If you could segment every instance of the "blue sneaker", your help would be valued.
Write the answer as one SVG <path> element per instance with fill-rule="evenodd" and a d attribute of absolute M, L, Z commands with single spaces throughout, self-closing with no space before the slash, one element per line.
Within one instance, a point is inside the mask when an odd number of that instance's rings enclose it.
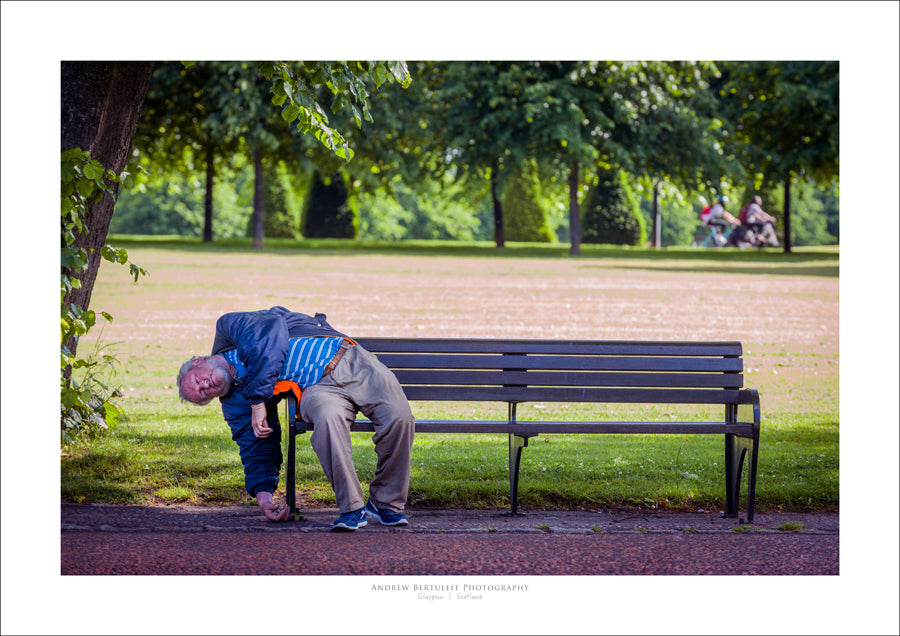
<path fill-rule="evenodd" d="M 373 502 L 369 498 L 364 509 L 366 515 L 373 517 L 379 521 L 382 525 L 391 526 L 407 525 L 408 521 L 407 517 L 401 513 L 386 509 L 378 509 Z"/>
<path fill-rule="evenodd" d="M 347 532 L 354 531 L 358 528 L 363 527 L 367 525 L 367 519 L 366 508 L 364 507 L 354 511 L 341 514 L 338 519 L 334 521 L 332 531 Z"/>

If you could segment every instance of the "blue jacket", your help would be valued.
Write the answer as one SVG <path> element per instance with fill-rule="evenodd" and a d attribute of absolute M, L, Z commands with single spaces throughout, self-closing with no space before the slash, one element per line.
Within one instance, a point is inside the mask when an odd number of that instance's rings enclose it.
<path fill-rule="evenodd" d="M 291 337 L 328 336 L 347 337 L 329 326 L 325 314 L 308 315 L 292 312 L 279 305 L 264 311 L 226 313 L 217 320 L 215 341 L 212 350 L 213 356 L 235 348 L 247 370 L 243 377 L 235 382 L 229 392 L 220 398 L 223 415 L 232 431 L 232 439 L 238 444 L 244 469 L 246 490 L 254 497 L 258 491 L 275 492 L 283 459 L 281 449 L 281 428 L 274 405 L 273 390 L 286 358 Z M 268 424 L 274 431 L 268 438 L 262 439 L 254 435 L 251 423 L 251 405 L 267 402 Z"/>

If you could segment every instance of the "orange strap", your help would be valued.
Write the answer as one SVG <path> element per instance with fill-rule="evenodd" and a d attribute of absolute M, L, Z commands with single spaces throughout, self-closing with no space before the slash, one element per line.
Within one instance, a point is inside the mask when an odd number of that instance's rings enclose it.
<path fill-rule="evenodd" d="M 297 400 L 297 411 L 299 414 L 299 405 L 301 397 L 301 390 L 298 384 L 292 381 L 284 380 L 278 380 L 274 386 L 273 395 L 277 395 L 289 391 L 293 392 Z"/>

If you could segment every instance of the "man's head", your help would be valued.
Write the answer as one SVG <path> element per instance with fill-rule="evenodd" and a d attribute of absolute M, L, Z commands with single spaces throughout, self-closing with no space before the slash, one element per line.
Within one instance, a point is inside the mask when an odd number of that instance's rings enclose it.
<path fill-rule="evenodd" d="M 762 204 L 762 200 L 761 197 L 757 195 L 758 196 L 754 196 L 753 201 L 755 204 L 760 205 Z"/>
<path fill-rule="evenodd" d="M 221 355 L 193 357 L 182 365 L 177 377 L 177 382 L 180 398 L 198 405 L 206 405 L 214 398 L 227 394 L 231 387 L 232 382 L 231 367 Z"/>

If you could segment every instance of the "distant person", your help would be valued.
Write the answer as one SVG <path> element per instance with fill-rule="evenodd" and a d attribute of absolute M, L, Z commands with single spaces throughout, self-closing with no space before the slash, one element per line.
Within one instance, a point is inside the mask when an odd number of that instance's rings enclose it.
<path fill-rule="evenodd" d="M 723 195 L 718 197 L 715 204 L 706 209 L 701 213 L 700 218 L 704 226 L 712 227 L 717 232 L 719 244 L 723 246 L 726 242 L 726 238 L 721 227 L 726 229 L 740 225 L 739 220 L 725 210 L 725 205 L 729 202 L 729 198 Z"/>
<path fill-rule="evenodd" d="M 331 529 L 350 532 L 366 525 L 369 517 L 391 527 L 409 524 L 403 512 L 408 494 L 411 449 L 414 435 L 414 421 L 410 406 L 396 377 L 375 356 L 332 328 L 322 313 L 310 316 L 276 306 L 268 310 L 228 313 L 218 318 L 211 356 L 194 357 L 183 364 L 177 378 L 180 398 L 202 406 L 218 396 L 224 417 L 239 448 L 245 476 L 245 487 L 270 521 L 286 521 L 290 515 L 289 507 L 278 508 L 271 498 L 277 487 L 282 458 L 278 417 L 267 420 L 266 404 L 277 390 L 293 390 L 299 394 L 299 416 L 315 426 L 310 442 L 332 486 L 340 512 Z M 365 502 L 353 461 L 349 428 L 359 410 L 375 424 L 376 474 L 369 487 L 369 498 Z"/>
<path fill-rule="evenodd" d="M 764 211 L 761 207 L 762 201 L 761 197 L 757 195 L 752 200 L 742 211 L 741 219 L 755 234 L 757 241 L 763 246 L 771 246 L 778 247 L 779 243 L 775 233 L 774 226 L 776 219 Z"/>

